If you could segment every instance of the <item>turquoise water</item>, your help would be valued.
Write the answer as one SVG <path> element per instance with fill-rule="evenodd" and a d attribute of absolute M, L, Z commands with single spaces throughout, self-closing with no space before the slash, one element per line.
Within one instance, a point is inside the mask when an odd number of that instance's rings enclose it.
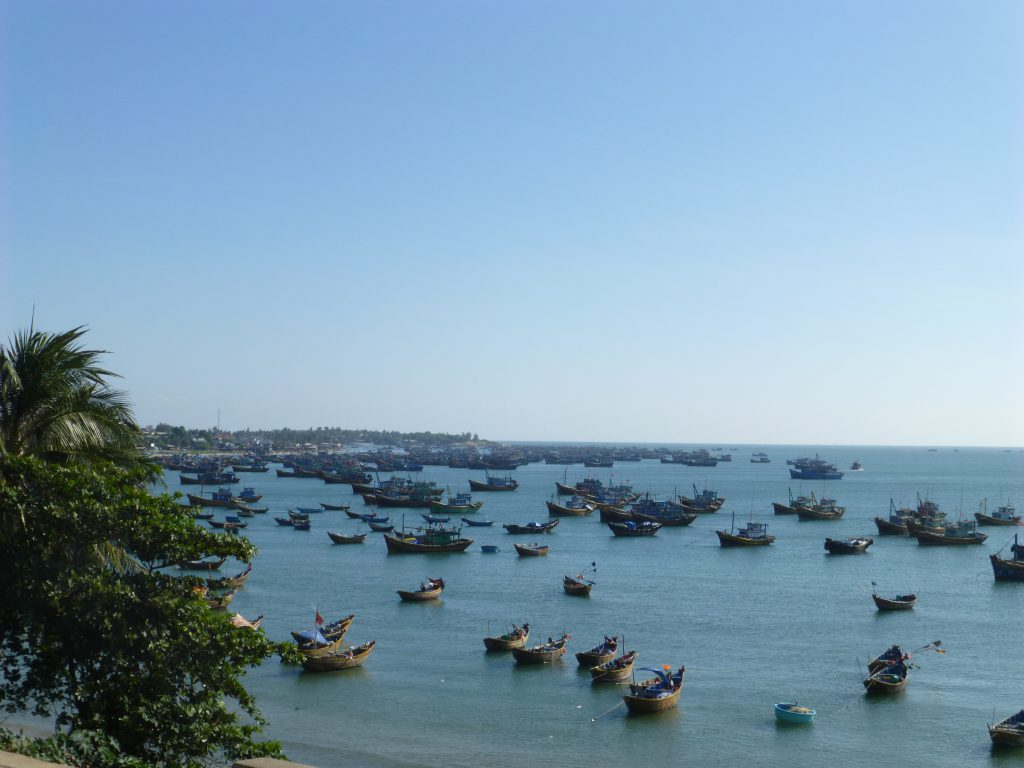
<path fill-rule="evenodd" d="M 344 486 L 264 475 L 248 475 L 272 512 L 252 519 L 246 533 L 260 550 L 253 574 L 231 606 L 250 618 L 264 612 L 267 634 L 283 640 L 290 629 L 310 627 L 315 607 L 329 620 L 353 612 L 357 615 L 346 642 L 378 641 L 364 669 L 317 675 L 274 662 L 251 672 L 246 680 L 271 724 L 266 735 L 281 740 L 290 758 L 320 766 L 480 766 L 635 764 L 671 759 L 694 764 L 820 766 L 826 758 L 845 766 L 954 766 L 1020 763 L 1021 753 L 992 753 L 984 725 L 1024 707 L 1024 671 L 1018 659 L 1024 624 L 1024 584 L 995 584 L 987 556 L 1010 540 L 1015 529 L 989 528 L 985 545 L 955 549 L 921 547 L 913 539 L 878 536 L 871 519 L 888 511 L 889 497 L 911 506 L 918 492 L 939 502 L 952 517 L 1008 497 L 1024 507 L 1024 453 L 987 449 L 860 448 L 742 446 L 732 463 L 703 470 L 648 461 L 618 464 L 613 470 L 531 464 L 514 472 L 521 486 L 515 493 L 476 494 L 486 502 L 478 516 L 497 521 L 495 527 L 463 530 L 477 541 L 466 554 L 388 556 L 381 535 L 371 533 L 364 545 L 332 546 L 325 530 L 356 531 L 358 523 L 335 511 L 316 516 L 308 534 L 277 526 L 272 517 L 292 505 L 313 506 L 320 501 L 363 503 Z M 616 539 L 596 517 L 564 520 L 545 540 L 552 548 L 547 558 L 518 559 L 503 523 L 548 518 L 544 505 L 558 479 L 573 482 L 587 476 L 622 481 L 663 496 L 707 483 L 729 499 L 721 512 L 645 539 Z M 687 665 L 686 682 L 678 710 L 655 716 L 628 717 L 616 686 L 593 686 L 571 653 L 591 647 L 606 634 L 624 635 L 644 666 Z M 861 691 L 862 663 L 895 642 L 913 650 L 939 638 L 948 654 L 918 653 L 907 692 L 892 699 L 867 699 Z M 567 629 L 573 636 L 566 659 L 552 666 L 521 668 L 507 654 L 485 654 L 481 638 L 528 620 L 538 641 Z M 785 500 L 789 489 L 835 496 L 848 510 L 842 521 L 806 521 L 771 514 L 771 501 Z M 866 469 L 829 484 L 789 481 L 785 458 L 817 453 L 845 468 L 858 458 Z M 712 531 L 730 526 L 733 510 L 738 524 L 754 513 L 778 538 L 772 547 L 753 550 L 721 549 Z M 882 592 L 917 592 L 920 604 L 909 613 L 877 613 L 869 595 L 873 579 Z M 394 590 L 414 588 L 426 576 L 443 576 L 448 586 L 439 603 L 401 604 Z M 812 727 L 777 726 L 771 709 L 776 701 L 796 701 L 818 709 Z M 560 580 L 596 561 L 598 581 L 589 600 L 564 596 Z M 823 539 L 868 533 L 876 542 L 864 556 L 827 556 Z M 428 467 L 421 476 L 464 491 L 477 472 Z M 747 457 L 758 449 L 769 454 L 772 464 L 750 464 Z M 482 554 L 479 544 L 499 544 L 500 554 Z M 405 511 L 409 524 L 419 521 L 417 510 Z M 177 472 L 167 482 L 177 490 Z"/>

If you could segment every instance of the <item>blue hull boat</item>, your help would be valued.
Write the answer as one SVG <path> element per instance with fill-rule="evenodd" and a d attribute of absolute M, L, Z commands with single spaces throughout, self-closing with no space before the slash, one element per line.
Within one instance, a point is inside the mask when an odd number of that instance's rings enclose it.
<path fill-rule="evenodd" d="M 463 517 L 462 520 L 466 525 L 480 527 L 493 526 L 494 521 L 488 520 L 476 520 Z"/>
<path fill-rule="evenodd" d="M 774 708 L 776 719 L 783 722 L 796 723 L 811 723 L 816 713 L 814 709 L 793 703 L 776 703 Z"/>

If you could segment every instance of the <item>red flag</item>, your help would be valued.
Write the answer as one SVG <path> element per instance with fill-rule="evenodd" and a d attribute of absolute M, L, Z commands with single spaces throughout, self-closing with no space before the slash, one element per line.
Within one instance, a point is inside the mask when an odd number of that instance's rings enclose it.
<path fill-rule="evenodd" d="M 315 624 L 319 626 L 319 625 L 323 625 L 324 621 L 323 617 L 319 614 L 318 610 L 316 610 L 315 619 Z"/>

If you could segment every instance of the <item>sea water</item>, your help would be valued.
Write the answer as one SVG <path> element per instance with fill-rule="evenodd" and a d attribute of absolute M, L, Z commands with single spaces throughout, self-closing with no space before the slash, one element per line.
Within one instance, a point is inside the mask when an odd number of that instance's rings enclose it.
<path fill-rule="evenodd" d="M 370 533 L 363 545 L 332 545 L 325 532 L 367 530 L 342 512 L 314 513 L 309 533 L 278 526 L 272 518 L 295 506 L 314 507 L 321 501 L 365 507 L 346 485 L 254 474 L 242 476 L 263 495 L 271 513 L 250 518 L 246 534 L 259 549 L 253 573 L 230 607 L 250 618 L 265 613 L 264 630 L 275 640 L 312 625 L 315 610 L 329 620 L 356 613 L 345 644 L 377 640 L 377 647 L 362 669 L 319 674 L 271 661 L 247 674 L 246 683 L 270 723 L 264 735 L 280 740 L 291 759 L 320 766 L 491 766 L 556 765 L 567 768 L 654 763 L 783 766 L 954 766 L 1020 763 L 1021 754 L 992 752 L 984 725 L 1024 708 L 1024 673 L 1019 658 L 1024 626 L 1024 584 L 994 582 L 987 555 L 1004 547 L 1018 528 L 986 527 L 989 540 L 979 547 L 925 547 L 908 537 L 879 536 L 871 519 L 888 514 L 890 497 L 901 507 L 915 505 L 918 494 L 938 502 L 951 518 L 970 516 L 985 497 L 990 510 L 1005 498 L 1024 506 L 1024 452 L 993 449 L 860 448 L 816 446 L 743 446 L 715 468 L 691 468 L 652 461 L 617 463 L 612 470 L 533 464 L 516 469 L 517 492 L 473 494 L 485 506 L 474 516 L 495 521 L 494 528 L 463 528 L 474 543 L 464 554 L 388 556 L 382 534 Z M 643 539 L 615 538 L 597 516 L 563 519 L 554 533 L 541 537 L 508 535 L 500 524 L 548 519 L 545 505 L 559 481 L 572 484 L 586 477 L 628 484 L 663 498 L 708 486 L 728 499 L 721 511 Z M 629 716 L 622 704 L 622 686 L 592 684 L 587 670 L 578 668 L 573 653 L 597 645 L 605 635 L 616 635 L 639 654 L 638 667 L 687 666 L 679 708 L 659 715 Z M 905 693 L 872 699 L 862 693 L 865 661 L 897 642 L 910 651 L 937 640 L 947 653 L 918 652 Z M 486 653 L 481 639 L 528 621 L 533 645 L 567 631 L 573 635 L 565 659 L 550 665 L 518 667 L 510 654 Z M 771 501 L 787 501 L 789 491 L 832 496 L 848 510 L 839 521 L 807 521 L 772 514 Z M 845 468 L 858 459 L 865 469 L 828 483 L 790 480 L 785 459 L 817 454 Z M 767 548 L 722 549 L 714 532 L 751 518 L 767 522 L 776 542 Z M 484 473 L 429 466 L 415 476 L 461 492 Z M 920 600 L 911 612 L 878 613 L 869 594 L 873 580 L 882 594 L 916 593 Z M 773 704 L 796 701 L 819 712 L 812 726 L 785 726 L 774 721 Z M 415 588 L 427 577 L 443 577 L 447 586 L 439 602 L 402 603 L 395 590 Z M 596 584 L 589 599 L 566 596 L 560 579 L 596 562 Z M 875 542 L 863 556 L 827 555 L 823 540 L 869 534 Z M 511 544 L 538 539 L 552 547 L 547 558 L 518 558 Z M 420 524 L 419 510 L 387 509 L 394 523 Z M 771 464 L 749 463 L 753 451 L 767 452 Z M 178 490 L 178 472 L 167 473 L 168 488 Z M 481 544 L 499 545 L 498 554 L 481 553 Z"/>

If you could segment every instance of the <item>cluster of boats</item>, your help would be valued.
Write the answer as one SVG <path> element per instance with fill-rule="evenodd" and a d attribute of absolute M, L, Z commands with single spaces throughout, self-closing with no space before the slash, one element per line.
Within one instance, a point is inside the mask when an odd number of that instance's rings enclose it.
<path fill-rule="evenodd" d="M 675 672 L 667 665 L 660 669 L 643 669 L 654 673 L 654 677 L 639 681 L 633 680 L 634 667 L 638 654 L 636 650 L 626 651 L 624 643 L 620 651 L 618 637 L 605 636 L 602 642 L 592 648 L 575 654 L 579 666 L 589 669 L 593 684 L 622 683 L 631 680 L 628 693 L 622 698 L 629 712 L 641 713 L 656 712 L 675 707 L 678 703 L 685 671 L 682 666 Z M 521 627 L 516 625 L 504 634 L 484 638 L 483 642 L 488 652 L 510 652 L 518 664 L 549 664 L 559 660 L 565 655 L 567 643 L 573 635 L 563 632 L 559 638 L 548 637 L 547 642 L 528 648 L 530 625 L 525 622 Z"/>

